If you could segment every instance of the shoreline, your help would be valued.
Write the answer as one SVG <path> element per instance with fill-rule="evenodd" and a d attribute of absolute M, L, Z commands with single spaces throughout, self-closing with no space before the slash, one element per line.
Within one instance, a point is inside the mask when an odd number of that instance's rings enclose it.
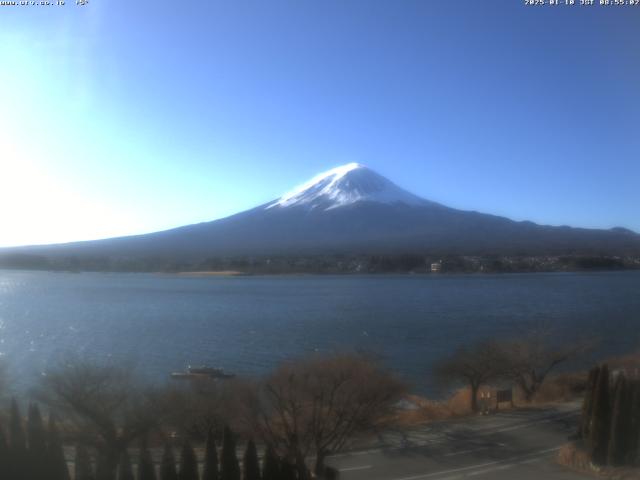
<path fill-rule="evenodd" d="M 95 270 L 91 269 L 83 270 L 48 269 L 44 268 L 16 268 L 0 266 L 0 272 L 31 272 L 79 274 L 85 273 L 122 274 L 151 274 L 151 275 L 201 278 L 212 277 L 278 276 L 313 277 L 364 277 L 387 276 L 429 277 L 433 278 L 444 277 L 469 276 L 480 277 L 539 274 L 545 275 L 554 274 L 562 275 L 581 274 L 598 274 L 639 272 L 640 268 L 635 267 L 629 268 L 598 268 L 586 269 L 530 270 L 478 271 L 470 270 L 434 272 L 416 271 L 378 271 L 374 272 L 334 271 L 313 272 L 309 271 L 250 271 L 228 270 L 179 271 L 175 272 L 158 270 L 154 271 L 146 270 Z"/>
<path fill-rule="evenodd" d="M 244 272 L 232 270 L 222 270 L 218 271 L 184 271 L 172 273 L 170 272 L 155 272 L 161 274 L 181 276 L 190 277 L 199 277 L 222 276 L 224 277 L 229 276 L 247 276 L 252 274 Z"/>

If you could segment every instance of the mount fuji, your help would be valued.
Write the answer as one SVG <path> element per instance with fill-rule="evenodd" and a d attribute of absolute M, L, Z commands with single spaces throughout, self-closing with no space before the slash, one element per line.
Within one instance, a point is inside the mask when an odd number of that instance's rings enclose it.
<path fill-rule="evenodd" d="M 183 261 L 195 261 L 213 257 L 232 256 L 351 254 L 508 255 L 640 255 L 640 235 L 622 228 L 603 230 L 539 225 L 528 221 L 518 222 L 502 217 L 470 211 L 457 210 L 416 196 L 363 165 L 352 163 L 326 171 L 277 199 L 252 209 L 218 220 L 142 235 L 56 245 L 23 247 L 0 250 L 0 254 L 25 254 L 55 257 L 137 259 L 153 257 Z"/>
<path fill-rule="evenodd" d="M 404 190 L 365 166 L 357 163 L 351 163 L 333 169 L 319 175 L 267 205 L 266 209 L 293 207 L 304 207 L 310 210 L 316 208 L 325 211 L 361 202 L 370 202 L 384 204 L 403 204 L 412 206 L 427 205 L 431 203 Z"/>

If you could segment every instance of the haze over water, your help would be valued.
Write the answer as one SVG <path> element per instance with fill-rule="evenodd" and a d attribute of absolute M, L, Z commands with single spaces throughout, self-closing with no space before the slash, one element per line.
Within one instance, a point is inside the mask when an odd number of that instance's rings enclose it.
<path fill-rule="evenodd" d="M 430 372 L 431 364 L 457 347 L 476 339 L 515 335 L 542 321 L 554 326 L 561 341 L 592 335 L 600 340 L 598 356 L 618 354 L 637 348 L 640 343 L 640 272 L 430 276 L 273 276 L 193 278 L 170 275 L 0 271 L 0 353 L 8 362 L 12 378 L 21 389 L 28 388 L 47 367 L 71 354 L 90 358 L 132 361 L 140 375 L 159 382 L 190 364 L 219 366 L 239 375 L 264 374 L 280 362 L 306 353 L 356 350 L 378 355 L 385 365 L 397 371 L 422 392 L 436 393 Z"/>

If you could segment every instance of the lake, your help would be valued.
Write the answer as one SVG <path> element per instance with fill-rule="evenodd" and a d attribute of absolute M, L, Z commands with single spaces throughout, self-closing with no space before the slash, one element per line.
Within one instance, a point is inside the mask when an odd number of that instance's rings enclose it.
<path fill-rule="evenodd" d="M 122 358 L 136 365 L 136 371 L 153 381 L 163 381 L 170 372 L 182 370 L 189 364 L 219 366 L 240 375 L 258 375 L 268 371 L 280 362 L 311 352 L 360 351 L 376 355 L 387 366 L 398 372 L 421 392 L 437 393 L 429 371 L 433 363 L 463 344 L 482 338 L 516 335 L 542 322 L 553 326 L 561 339 L 595 335 L 601 340 L 598 356 L 627 352 L 640 346 L 640 272 L 623 272 L 475 275 L 322 276 L 261 276 L 193 278 L 175 275 L 100 273 L 61 273 L 0 270 L 0 353 L 8 365 L 13 384 L 20 390 L 29 387 L 46 368 L 72 355 L 102 360 Z"/>

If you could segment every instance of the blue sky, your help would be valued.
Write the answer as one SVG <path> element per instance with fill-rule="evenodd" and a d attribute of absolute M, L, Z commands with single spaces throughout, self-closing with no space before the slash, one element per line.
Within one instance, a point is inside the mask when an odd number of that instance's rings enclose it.
<path fill-rule="evenodd" d="M 545 223 L 607 228 L 619 225 L 640 231 L 640 7 L 530 7 L 519 1 L 341 0 L 281 0 L 192 2 L 93 0 L 83 8 L 68 0 L 64 7 L 0 6 L 0 245 L 59 242 L 145 232 L 222 217 L 271 200 L 317 173 L 353 161 L 366 164 L 412 192 L 448 205 Z"/>

